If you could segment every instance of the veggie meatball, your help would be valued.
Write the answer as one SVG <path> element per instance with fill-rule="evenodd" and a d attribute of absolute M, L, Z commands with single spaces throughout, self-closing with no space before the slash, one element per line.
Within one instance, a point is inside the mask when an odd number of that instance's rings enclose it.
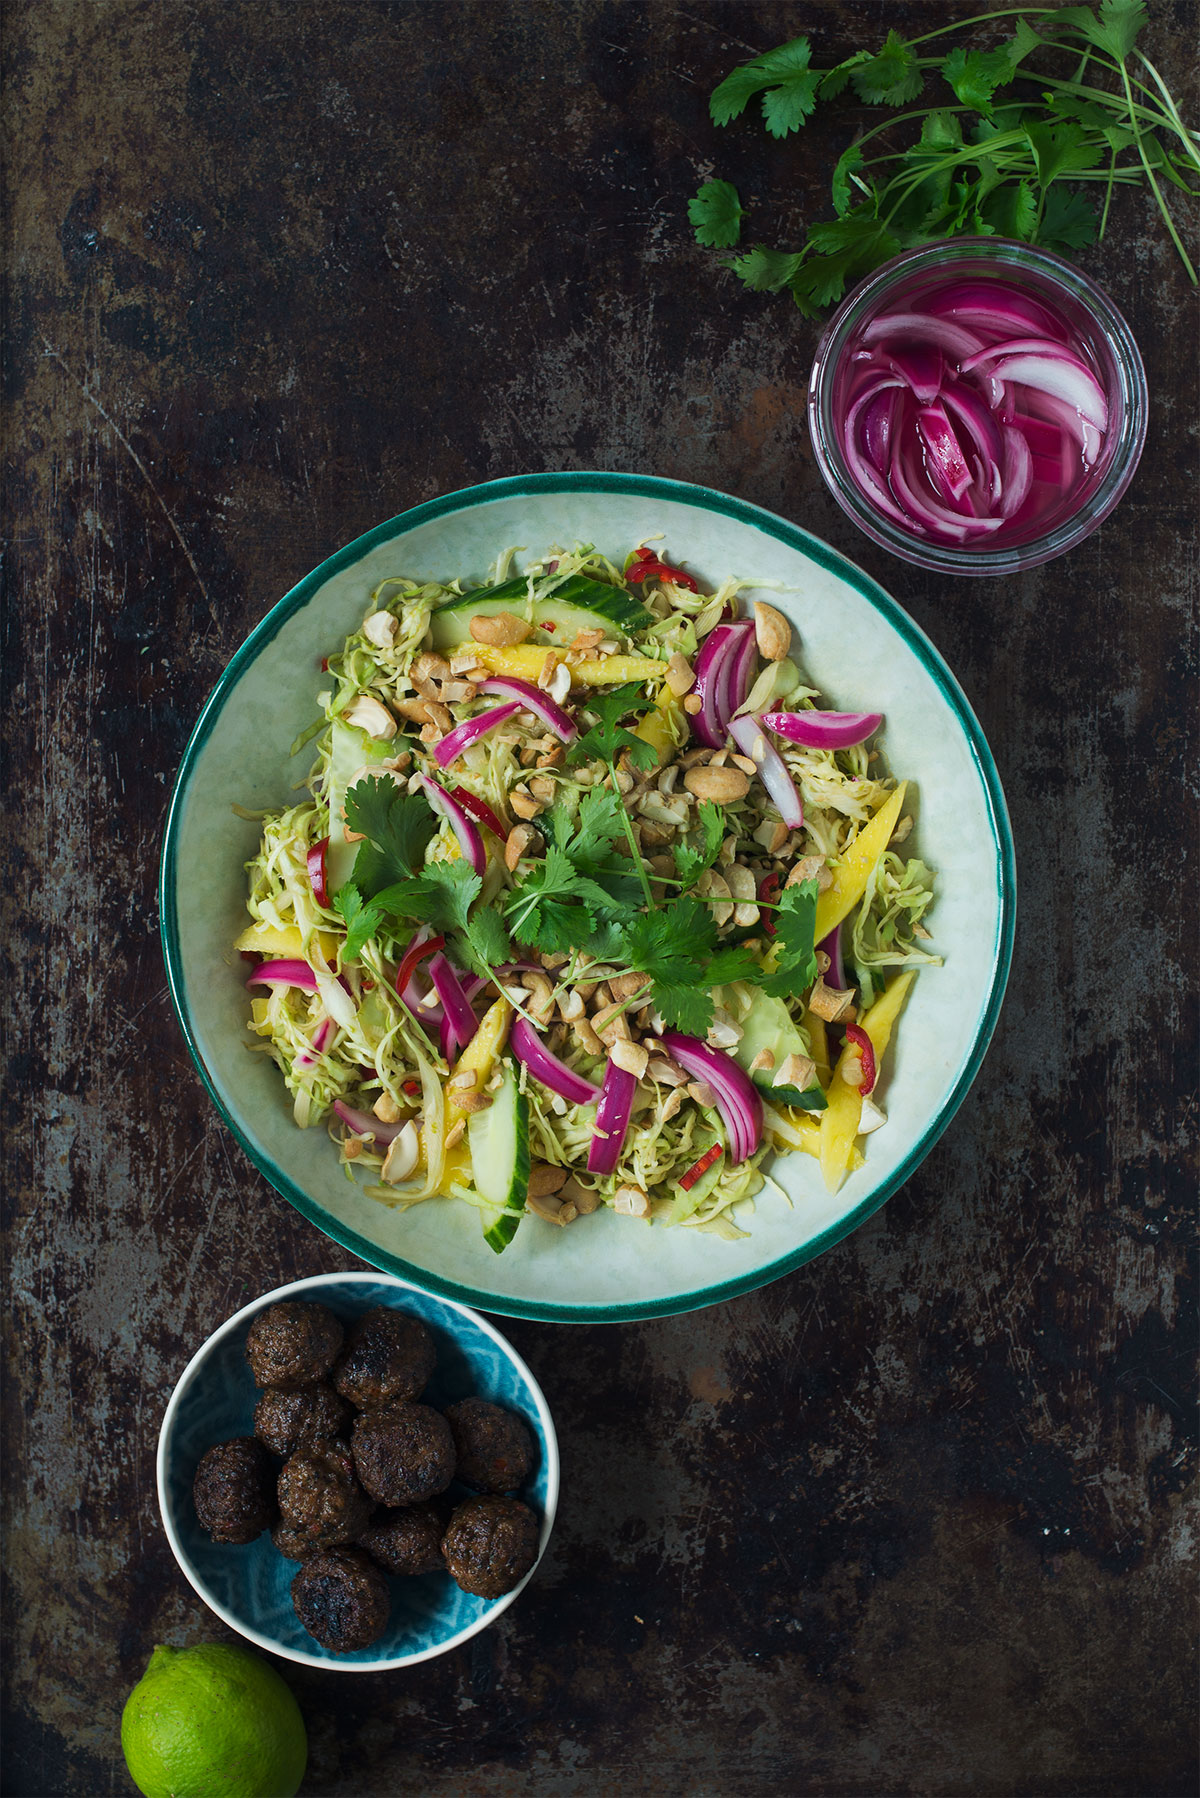
<path fill-rule="evenodd" d="M 538 1558 L 539 1524 L 534 1511 L 517 1499 L 487 1494 L 467 1501 L 455 1508 L 441 1546 L 448 1569 L 462 1590 L 492 1600 L 512 1590 L 533 1566 Z"/>
<path fill-rule="evenodd" d="M 199 1461 L 193 1484 L 193 1498 L 198 1521 L 214 1542 L 236 1544 L 251 1543 L 277 1516 L 272 1467 L 264 1447 L 252 1437 L 239 1437 L 211 1447 Z"/>
<path fill-rule="evenodd" d="M 269 1307 L 255 1318 L 247 1334 L 246 1355 L 256 1382 L 261 1387 L 297 1388 L 327 1377 L 345 1336 L 339 1319 L 325 1306 L 313 1303 L 282 1302 Z"/>
<path fill-rule="evenodd" d="M 348 1340 L 333 1370 L 333 1382 L 338 1392 L 360 1410 L 373 1410 L 395 1399 L 406 1400 L 416 1399 L 425 1389 L 435 1365 L 436 1354 L 432 1336 L 420 1319 L 387 1307 L 376 1307 L 362 1314 L 350 1327 Z"/>
<path fill-rule="evenodd" d="M 359 1416 L 352 1429 L 353 1459 L 362 1485 L 371 1496 L 387 1506 L 415 1504 L 445 1490 L 455 1473 L 454 1439 L 445 1418 L 431 1407 L 402 1401 L 394 1402 Z"/>
<path fill-rule="evenodd" d="M 271 1539 L 275 1548 L 284 1558 L 297 1562 L 305 1561 L 325 1551 L 325 1547 L 320 1543 L 311 1541 L 305 1534 L 280 1521 L 271 1531 Z"/>
<path fill-rule="evenodd" d="M 468 1398 L 448 1408 L 445 1413 L 454 1440 L 457 1459 L 457 1477 L 466 1484 L 484 1492 L 514 1492 L 528 1478 L 534 1463 L 534 1440 L 525 1423 L 513 1412 L 479 1398 Z"/>
<path fill-rule="evenodd" d="M 349 1404 L 337 1394 L 327 1382 L 320 1381 L 291 1390 L 270 1387 L 259 1399 L 254 1412 L 254 1432 L 259 1441 L 272 1452 L 286 1458 L 299 1448 L 321 1440 L 336 1439 L 347 1435 L 353 1413 Z"/>
<path fill-rule="evenodd" d="M 434 1570 L 445 1570 L 441 1550 L 441 1540 L 446 1524 L 446 1513 L 434 1502 L 390 1509 L 379 1513 L 356 1540 L 389 1573 L 399 1576 L 417 1575 Z"/>
<path fill-rule="evenodd" d="M 373 1506 L 355 1477 L 353 1458 L 345 1444 L 323 1441 L 298 1450 L 288 1461 L 278 1478 L 279 1507 L 285 1526 L 314 1545 L 323 1546 L 352 1542 L 367 1525 Z"/>
<path fill-rule="evenodd" d="M 390 1602 L 386 1578 L 363 1550 L 353 1547 L 334 1547 L 304 1562 L 291 1584 L 291 1593 L 296 1614 L 311 1637 L 338 1654 L 369 1646 L 381 1636 L 388 1622 Z"/>

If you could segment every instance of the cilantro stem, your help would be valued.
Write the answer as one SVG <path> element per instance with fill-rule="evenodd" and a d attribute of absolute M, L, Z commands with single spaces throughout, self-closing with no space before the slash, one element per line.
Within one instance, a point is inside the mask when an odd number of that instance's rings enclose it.
<path fill-rule="evenodd" d="M 633 831 L 632 821 L 624 804 L 617 778 L 617 770 L 611 761 L 608 765 L 614 791 L 618 797 L 620 814 L 625 835 L 630 848 L 635 870 L 642 888 L 648 911 L 653 912 L 656 908 L 638 843 Z"/>
<path fill-rule="evenodd" d="M 1098 232 L 1098 240 L 1103 241 L 1106 230 L 1116 175 L 1116 162 L 1117 152 L 1115 148 L 1111 152 L 1109 174 Z"/>
<path fill-rule="evenodd" d="M 964 30 L 973 25 L 1011 16 L 1052 16 L 1057 9 L 1052 7 L 1034 7 L 1021 6 L 996 10 L 957 21 L 906 41 L 908 47 L 931 41 L 942 36 Z"/>
<path fill-rule="evenodd" d="M 1197 275 L 1176 230 L 1172 216 L 1165 202 L 1144 147 L 1141 133 L 1134 115 L 1134 105 L 1128 72 L 1122 60 L 1121 74 L 1130 108 L 1130 123 L 1148 181 L 1154 193 L 1168 231 L 1193 285 L 1197 285 Z"/>
<path fill-rule="evenodd" d="M 1184 124 L 1173 98 L 1155 67 L 1140 50 L 1137 55 L 1150 73 L 1162 97 L 1176 134 L 1180 139 L 1196 167 L 1200 170 L 1200 151 L 1196 146 L 1200 139 L 1200 133 L 1193 133 Z M 1149 90 L 1135 78 L 1136 85 L 1145 92 Z"/>

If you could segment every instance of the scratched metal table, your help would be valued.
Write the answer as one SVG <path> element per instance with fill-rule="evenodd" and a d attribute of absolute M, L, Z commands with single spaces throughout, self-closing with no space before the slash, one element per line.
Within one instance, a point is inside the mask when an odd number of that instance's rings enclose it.
<path fill-rule="evenodd" d="M 712 484 L 796 518 L 867 566 L 928 630 L 962 680 L 993 743 L 1013 814 L 1022 884 L 1017 960 L 996 1040 L 977 1088 L 920 1172 L 874 1221 L 811 1267 L 724 1308 L 633 1328 L 505 1326 L 544 1384 L 562 1432 L 565 1494 L 548 1560 L 518 1606 L 466 1649 L 400 1676 L 349 1678 L 289 1670 L 311 1730 L 310 1793 L 535 1794 L 1176 1794 L 1194 1789 L 1193 1567 L 1188 1563 L 1194 1296 L 1184 1261 L 1192 1199 L 1196 845 L 1190 805 L 1195 579 L 1196 300 L 1142 197 L 1119 199 L 1109 242 L 1085 258 L 1135 324 L 1151 375 L 1152 431 L 1139 477 L 1114 518 L 1074 555 L 1016 580 L 952 584 L 898 564 L 858 535 L 822 490 L 802 422 L 814 330 L 783 300 L 749 296 L 692 242 L 683 208 L 701 178 L 733 178 L 775 242 L 825 210 L 829 164 L 852 129 L 843 106 L 782 147 L 751 125 L 714 132 L 706 94 L 733 62 L 807 28 L 832 52 L 955 17 L 951 6 L 573 0 L 11 0 L 5 24 L 11 207 L 7 453 L 10 793 L 5 820 L 9 1037 L 5 1792 L 80 1797 L 130 1790 L 117 1744 L 120 1707 L 153 1647 L 223 1634 L 175 1568 L 158 1521 L 152 1459 L 166 1394 L 196 1344 L 251 1293 L 351 1261 L 256 1177 L 202 1094 L 167 1001 L 153 898 L 160 825 L 178 757 L 204 697 L 241 638 L 283 591 L 336 546 L 408 505 L 488 477 L 541 468 L 639 469 Z M 1155 52 L 1195 116 L 1196 5 L 1156 5 Z"/>

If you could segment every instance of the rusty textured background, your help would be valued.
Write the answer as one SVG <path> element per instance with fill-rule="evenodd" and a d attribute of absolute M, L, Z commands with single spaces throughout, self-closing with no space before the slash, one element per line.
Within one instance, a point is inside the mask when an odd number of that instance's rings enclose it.
<path fill-rule="evenodd" d="M 327 552 L 409 504 L 477 480 L 537 468 L 643 469 L 725 488 L 799 520 L 858 559 L 898 595 L 950 659 L 990 734 L 1012 809 L 1023 888 L 1010 998 L 981 1081 L 918 1176 L 856 1237 L 776 1286 L 706 1314 L 623 1328 L 510 1327 L 546 1387 L 563 1438 L 564 1500 L 549 1560 L 520 1604 L 467 1649 L 401 1676 L 348 1678 L 291 1670 L 313 1739 L 308 1791 L 323 1794 L 831 1794 L 1174 1795 L 1196 1785 L 1192 1453 L 1195 948 L 1196 299 L 1142 197 L 1120 200 L 1109 242 L 1086 258 L 1136 325 L 1152 381 L 1151 437 L 1137 482 L 1112 520 L 1074 555 L 1015 580 L 954 585 L 898 564 L 860 538 L 822 490 L 801 423 L 814 331 L 786 302 L 747 295 L 691 240 L 683 209 L 699 178 L 735 179 L 776 242 L 825 209 L 829 163 L 851 128 L 842 106 L 781 148 L 756 127 L 710 128 L 706 94 L 733 61 L 807 28 L 828 52 L 971 13 L 972 5 L 625 0 L 10 0 L 6 10 L 9 326 L 6 427 L 9 793 L 3 831 L 10 1066 L 8 1137 L 6 1793 L 85 1797 L 129 1790 L 117 1739 L 120 1706 L 153 1647 L 222 1634 L 175 1569 L 156 1515 L 152 1456 L 166 1395 L 193 1349 L 247 1294 L 350 1261 L 261 1183 L 219 1126 L 185 1053 L 165 992 L 153 895 L 160 827 L 173 772 L 204 695 L 252 623 Z M 1153 52 L 1197 117 L 1195 0 L 1154 0 Z"/>

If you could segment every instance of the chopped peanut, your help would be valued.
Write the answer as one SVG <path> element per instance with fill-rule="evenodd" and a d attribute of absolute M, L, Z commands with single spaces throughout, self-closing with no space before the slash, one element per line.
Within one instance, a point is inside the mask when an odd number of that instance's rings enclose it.
<path fill-rule="evenodd" d="M 676 651 L 670 659 L 665 670 L 665 678 L 667 686 L 676 697 L 681 697 L 690 692 L 695 680 L 694 670 L 690 662 L 680 653 Z"/>
<path fill-rule="evenodd" d="M 565 1168 L 546 1163 L 533 1165 L 530 1173 L 528 1192 L 530 1197 L 541 1197 L 560 1192 L 569 1176 Z"/>
<path fill-rule="evenodd" d="M 395 735 L 397 728 L 396 720 L 382 702 L 368 694 L 359 694 L 342 715 L 344 722 L 364 730 L 374 739 L 389 739 Z"/>
<path fill-rule="evenodd" d="M 828 987 L 819 975 L 809 998 L 809 1007 L 815 1015 L 828 1022 L 845 1020 L 853 1002 L 854 989 L 842 990 Z"/>
<path fill-rule="evenodd" d="M 649 1052 L 642 1044 L 618 1039 L 612 1046 L 611 1058 L 614 1065 L 640 1079 L 645 1075 L 649 1059 Z"/>
<path fill-rule="evenodd" d="M 395 638 L 398 626 L 397 620 L 390 612 L 378 611 L 368 616 L 362 627 L 363 635 L 375 646 L 385 650 L 391 647 Z"/>
<path fill-rule="evenodd" d="M 788 655 L 791 644 L 791 627 L 787 620 L 779 611 L 763 602 L 756 602 L 753 607 L 757 647 L 764 659 L 773 662 L 781 661 Z"/>
<path fill-rule="evenodd" d="M 510 647 L 524 642 L 533 630 L 532 624 L 505 611 L 497 615 L 478 614 L 470 619 L 469 626 L 470 634 L 475 641 L 495 647 Z"/>
<path fill-rule="evenodd" d="M 814 1062 L 809 1058 L 798 1053 L 791 1053 L 785 1059 L 777 1076 L 776 1083 L 791 1086 L 802 1092 L 813 1083 L 816 1071 Z"/>
<path fill-rule="evenodd" d="M 465 1113 L 472 1114 L 480 1112 L 491 1107 L 493 1103 L 492 1099 L 486 1092 L 471 1092 L 457 1094 L 454 1102 L 457 1109 Z"/>

